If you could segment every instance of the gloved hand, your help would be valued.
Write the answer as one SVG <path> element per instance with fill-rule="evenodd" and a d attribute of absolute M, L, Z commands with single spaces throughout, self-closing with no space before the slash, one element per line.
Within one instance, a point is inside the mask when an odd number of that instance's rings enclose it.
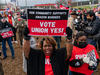
<path fill-rule="evenodd" d="M 69 62 L 70 64 L 70 66 L 75 67 L 77 68 L 82 66 L 83 62 L 81 59 L 75 59 Z"/>
<path fill-rule="evenodd" d="M 67 39 L 70 39 L 68 40 L 72 39 L 72 33 L 73 33 L 71 28 L 69 27 L 66 28 Z"/>
<path fill-rule="evenodd" d="M 29 34 L 29 30 L 27 26 L 25 26 L 24 35 L 24 39 L 26 40 L 30 40 L 30 36 L 27 34 Z"/>
<path fill-rule="evenodd" d="M 90 60 L 90 58 L 86 56 L 87 57 L 83 57 L 83 62 L 89 64 Z"/>
<path fill-rule="evenodd" d="M 83 62 L 89 64 L 89 67 L 87 67 L 91 70 L 96 70 L 99 62 L 97 59 L 97 62 L 91 61 L 89 57 L 85 56 L 87 57 L 83 57 Z"/>
<path fill-rule="evenodd" d="M 89 67 L 87 67 L 91 70 L 96 70 L 97 68 L 97 63 L 92 61 L 89 63 Z"/>
<path fill-rule="evenodd" d="M 98 66 L 99 62 L 99 59 L 97 59 L 97 62 L 91 61 L 89 63 L 89 67 L 87 67 L 91 70 L 96 70 Z"/>

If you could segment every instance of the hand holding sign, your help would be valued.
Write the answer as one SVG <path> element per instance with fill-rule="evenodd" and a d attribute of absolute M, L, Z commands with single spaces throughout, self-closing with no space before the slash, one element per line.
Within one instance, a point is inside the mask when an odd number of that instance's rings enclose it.
<path fill-rule="evenodd" d="M 69 27 L 66 28 L 67 39 L 72 39 L 72 33 L 73 33 L 71 28 Z"/>
<path fill-rule="evenodd" d="M 2 38 L 6 38 L 11 37 L 14 35 L 12 29 L 10 28 L 4 28 L 6 29 L 2 29 L 1 32 L 0 30 Z"/>

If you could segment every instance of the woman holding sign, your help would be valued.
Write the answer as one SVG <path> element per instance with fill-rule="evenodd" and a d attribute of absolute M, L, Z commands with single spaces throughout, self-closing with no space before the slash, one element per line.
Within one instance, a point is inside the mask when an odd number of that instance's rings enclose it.
<path fill-rule="evenodd" d="M 70 60 L 69 75 L 92 75 L 93 71 L 96 70 L 99 62 L 99 57 L 94 46 L 89 44 L 88 45 L 86 41 L 87 39 L 86 34 L 83 32 L 79 32 L 76 36 L 75 42 L 73 48 L 72 55 L 70 59 Z"/>
<path fill-rule="evenodd" d="M 6 49 L 6 40 L 10 48 L 12 56 L 12 60 L 13 59 L 15 58 L 14 54 L 14 50 L 11 40 L 12 35 L 13 37 L 13 33 L 11 29 L 12 28 L 11 24 L 8 23 L 5 18 L 2 18 L 0 22 L 0 36 L 1 34 L 3 38 L 2 42 L 2 46 L 3 54 L 4 55 L 3 59 L 6 59 L 7 58 Z M 9 30 L 9 28 L 10 28 L 10 29 Z"/>
<path fill-rule="evenodd" d="M 69 40 L 70 35 L 71 36 L 73 36 L 68 34 L 69 36 L 67 38 L 66 48 L 58 49 L 56 49 L 56 44 L 55 40 L 51 37 L 46 37 L 42 39 L 40 45 L 41 45 L 41 49 L 39 50 L 35 49 L 31 49 L 30 46 L 27 45 L 31 44 L 29 42 L 30 37 L 28 35 L 29 32 L 28 29 L 26 29 L 24 34 L 24 38 L 26 41 L 24 44 L 24 49 L 25 57 L 26 57 L 28 61 L 28 65 L 27 74 L 30 75 L 67 75 L 67 70 L 65 60 L 66 62 L 66 58 L 67 60 L 69 56 L 66 55 L 72 55 L 67 51 L 70 51 L 71 53 L 73 46 L 71 43 L 72 41 L 71 37 Z M 69 31 L 66 32 L 72 33 L 72 31 L 70 28 Z"/>

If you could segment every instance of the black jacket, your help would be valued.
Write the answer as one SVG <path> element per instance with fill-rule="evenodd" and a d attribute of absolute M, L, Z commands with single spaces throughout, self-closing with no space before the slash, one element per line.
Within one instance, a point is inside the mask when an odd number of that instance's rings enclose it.
<path fill-rule="evenodd" d="M 28 63 L 28 67 L 27 71 L 28 75 L 45 75 L 45 56 L 42 50 L 35 50 L 31 49 L 29 56 Z M 66 48 L 63 48 L 59 50 L 54 50 L 52 55 L 50 59 L 52 60 L 50 61 L 51 63 L 54 74 L 55 75 L 67 75 L 67 68 L 65 63 L 66 55 Z"/>
<path fill-rule="evenodd" d="M 12 25 L 6 21 L 7 22 L 3 23 L 0 21 L 0 33 L 2 29 L 8 28 L 12 28 Z M 2 37 L 0 34 L 0 42 L 1 42 L 3 38 Z"/>
<path fill-rule="evenodd" d="M 97 18 L 93 20 L 88 27 L 87 26 L 85 30 L 84 28 L 84 32 L 86 32 L 89 36 L 93 36 L 99 33 L 100 29 L 100 19 L 98 18 Z"/>
<path fill-rule="evenodd" d="M 1 21 L 2 17 L 0 14 L 0 19 Z"/>
<path fill-rule="evenodd" d="M 3 24 L 0 20 L 0 31 L 2 29 L 11 27 L 12 29 L 12 25 L 8 22 L 7 21 L 4 23 Z"/>

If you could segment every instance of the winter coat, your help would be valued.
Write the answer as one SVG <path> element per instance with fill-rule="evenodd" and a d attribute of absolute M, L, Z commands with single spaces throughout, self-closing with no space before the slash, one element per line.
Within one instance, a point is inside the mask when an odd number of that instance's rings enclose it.
<path fill-rule="evenodd" d="M 45 75 L 45 56 L 43 51 L 42 50 L 38 50 L 32 49 L 30 51 L 28 62 L 28 68 L 27 72 L 29 72 L 26 74 L 31 75 Z M 55 75 L 67 75 L 67 71 L 65 62 L 66 56 L 65 58 L 66 54 L 66 48 L 64 48 L 60 50 L 54 50 L 54 51 L 51 57 L 50 58 L 51 62 L 50 60 L 54 74 Z"/>
<path fill-rule="evenodd" d="M 89 22 L 90 25 L 85 28 L 87 29 L 84 29 L 84 32 L 87 33 L 88 37 L 89 38 L 90 38 L 94 39 L 94 35 L 96 37 L 99 33 L 100 35 L 100 19 L 98 18 L 97 18 L 94 20 L 90 23 Z M 99 37 L 100 37 L 100 36 L 99 35 Z"/>

